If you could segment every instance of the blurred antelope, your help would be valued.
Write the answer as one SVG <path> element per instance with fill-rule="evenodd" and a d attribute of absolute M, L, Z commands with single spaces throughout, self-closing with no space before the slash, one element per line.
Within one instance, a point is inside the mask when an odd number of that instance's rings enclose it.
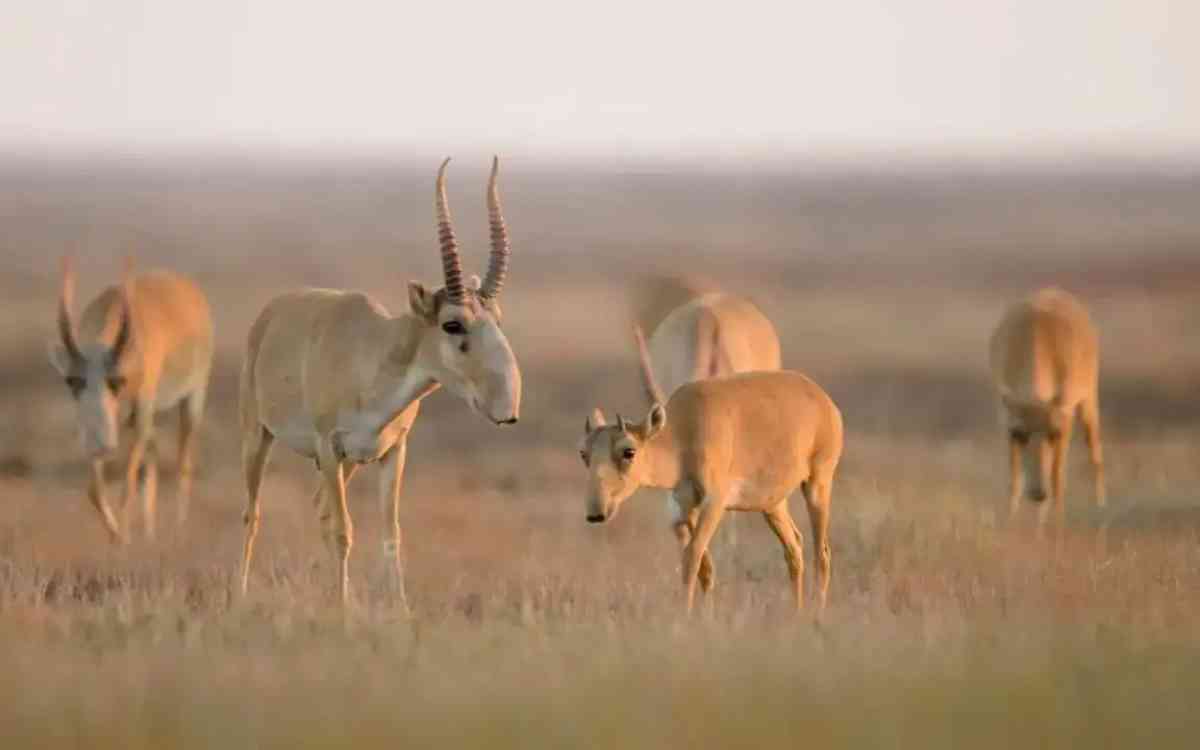
<path fill-rule="evenodd" d="M 1066 455 L 1076 414 L 1083 424 L 1094 474 L 1097 505 L 1105 504 L 1105 490 L 1098 395 L 1098 336 L 1086 310 L 1076 298 L 1064 291 L 1049 287 L 1010 307 L 990 339 L 990 364 L 1001 407 L 1001 417 L 1009 433 L 1011 486 L 1010 515 L 1016 514 L 1023 485 L 1025 497 L 1036 502 L 1045 501 L 1047 484 L 1053 498 L 1060 531 L 1063 523 Z M 1045 518 L 1045 505 L 1039 518 L 1039 529 Z"/>
<path fill-rule="evenodd" d="M 654 329 L 648 343 L 639 324 L 634 327 L 639 354 L 643 384 L 650 403 L 661 403 L 681 385 L 698 380 L 751 371 L 771 371 L 780 369 L 780 344 L 773 324 L 748 300 L 718 292 L 701 295 L 672 310 Z"/>
<path fill-rule="evenodd" d="M 179 422 L 177 523 L 185 521 L 192 485 L 194 443 L 202 417 L 213 354 L 213 328 L 209 306 L 202 291 L 187 278 L 163 271 L 133 275 L 127 270 L 123 284 L 106 288 L 84 309 L 77 328 L 72 318 L 75 281 L 72 262 L 64 258 L 58 317 L 60 340 L 50 346 L 51 363 L 63 377 L 76 402 L 83 449 L 91 461 L 90 498 L 114 543 L 128 541 L 128 521 L 135 494 L 142 492 L 145 534 L 152 539 L 155 533 L 157 457 L 153 420 L 155 414 L 179 406 Z M 131 404 L 130 421 L 136 433 L 126 466 L 120 523 L 105 498 L 104 464 L 118 449 L 118 420 L 122 402 Z"/>
<path fill-rule="evenodd" d="M 391 538 L 384 546 L 393 563 L 401 602 L 405 603 L 400 554 L 399 497 L 406 454 L 406 438 L 423 398 L 444 384 L 497 426 L 518 422 L 522 375 L 501 325 L 499 298 L 508 269 L 510 249 L 497 188 L 498 160 L 494 160 L 487 192 L 491 238 L 490 260 L 485 280 L 465 283 L 449 212 L 445 186 L 446 159 L 439 170 L 436 185 L 436 208 L 445 286 L 435 292 L 415 281 L 408 284 L 410 313 L 394 317 L 369 296 L 358 292 L 312 289 L 283 294 L 267 304 L 250 330 L 240 388 L 242 448 L 248 502 L 244 517 L 246 527 L 240 590 L 246 591 L 255 538 L 260 522 L 259 490 L 271 448 L 277 439 L 301 455 L 314 458 L 323 481 L 315 499 L 325 539 L 339 567 L 339 592 L 344 604 L 348 601 L 348 560 L 353 541 L 352 521 L 347 507 L 346 484 L 360 464 L 381 461 L 380 499 L 386 510 Z"/>
<path fill-rule="evenodd" d="M 622 503 L 640 487 L 670 489 L 674 529 L 682 549 L 682 568 L 688 611 L 692 608 L 697 580 L 706 593 L 713 587 L 713 570 L 706 549 L 726 510 L 760 511 L 783 546 L 798 609 L 803 605 L 803 561 L 802 538 L 790 515 L 787 499 L 798 485 L 803 490 L 813 531 L 819 602 L 824 607 L 829 584 L 831 563 L 828 529 L 832 482 L 843 448 L 843 423 L 839 409 L 817 384 L 796 371 L 746 373 L 685 384 L 676 390 L 665 407 L 655 402 L 643 423 L 629 424 L 618 415 L 616 423 L 609 426 L 599 409 L 587 420 L 579 453 L 589 473 L 585 502 L 587 522 L 600 523 L 614 518 Z"/>

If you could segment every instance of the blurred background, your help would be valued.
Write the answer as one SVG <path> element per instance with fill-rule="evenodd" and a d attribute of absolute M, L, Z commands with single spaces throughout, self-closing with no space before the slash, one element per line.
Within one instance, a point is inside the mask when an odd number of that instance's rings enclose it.
<path fill-rule="evenodd" d="M 106 590 L 96 569 L 132 577 L 170 601 L 175 581 L 220 581 L 240 553 L 242 494 L 235 422 L 236 380 L 248 324 L 273 294 L 303 285 L 361 288 L 400 313 L 409 278 L 440 284 L 432 189 L 439 160 L 452 155 L 448 191 L 467 267 L 483 272 L 487 243 L 484 191 L 490 155 L 500 154 L 502 196 L 514 249 L 504 322 L 525 374 L 522 423 L 497 431 L 444 392 L 429 398 L 411 437 L 402 513 L 415 609 L 470 621 L 524 607 L 572 622 L 673 611 L 676 555 L 659 499 L 648 494 L 605 529 L 586 528 L 576 442 L 590 408 L 644 413 L 629 324 L 654 318 L 689 285 L 723 288 L 753 298 L 780 330 L 785 366 L 808 372 L 835 397 L 847 418 L 847 454 L 834 494 L 834 622 L 878 623 L 882 612 L 922 632 L 944 634 L 942 616 L 1070 622 L 1127 616 L 1142 641 L 1184 636 L 1200 603 L 1195 585 L 1200 373 L 1200 97 L 1195 96 L 1200 6 L 1168 0 L 956 3 L 949 0 L 699 3 L 336 3 L 40 0 L 8 9 L 0 60 L 0 557 Z M 195 277 L 214 301 L 218 350 L 191 524 L 169 543 L 111 553 L 84 493 L 86 469 L 76 446 L 72 402 L 44 354 L 53 332 L 60 255 L 78 256 L 80 305 L 115 279 L 127 252 L 143 267 L 167 266 Z M 1005 500 L 1005 450 L 988 383 L 986 340 L 1006 304 L 1047 283 L 1073 290 L 1091 309 L 1102 334 L 1101 397 L 1108 449 L 1111 508 L 1092 510 L 1080 444 L 1073 449 L 1068 521 L 1079 535 L 1062 578 L 1042 578 L 1038 551 L 1020 576 L 990 541 Z M 317 484 L 311 465 L 278 449 L 267 481 L 255 587 L 276 597 L 294 581 L 325 582 L 309 568 L 323 557 L 309 495 Z M 744 518 L 737 544 L 718 539 L 724 612 L 786 612 L 783 562 L 764 524 Z M 361 480 L 350 489 L 359 535 L 354 574 L 368 599 L 379 592 L 375 483 Z M 167 436 L 159 519 L 171 521 L 173 438 Z M 1108 552 L 1093 551 L 1091 532 L 1109 527 Z M 36 573 L 12 590 L 42 592 Z M 896 637 L 887 630 L 868 630 L 867 643 Z"/>

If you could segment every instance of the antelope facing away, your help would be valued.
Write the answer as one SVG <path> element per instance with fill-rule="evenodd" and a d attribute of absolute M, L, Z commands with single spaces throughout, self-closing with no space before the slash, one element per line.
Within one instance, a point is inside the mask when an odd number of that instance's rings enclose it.
<path fill-rule="evenodd" d="M 521 394 L 521 377 L 517 361 L 501 328 L 502 315 L 498 300 L 507 272 L 510 250 L 497 189 L 498 160 L 494 160 L 488 187 L 491 251 L 486 279 L 465 284 L 444 185 L 447 160 L 441 164 L 436 185 L 436 208 L 445 286 L 434 292 L 415 281 L 408 284 L 410 313 L 393 317 L 371 297 L 358 292 L 312 289 L 283 294 L 269 302 L 250 329 L 240 387 L 240 413 L 244 470 L 248 494 L 240 590 L 246 591 L 255 538 L 260 524 L 259 490 L 271 448 L 277 439 L 301 455 L 314 458 L 323 481 L 315 499 L 325 541 L 339 566 L 339 591 L 344 604 L 348 599 L 348 560 L 353 541 L 352 521 L 347 507 L 346 484 L 361 463 L 381 462 L 380 500 L 387 513 L 390 537 L 384 553 L 392 558 L 401 604 L 405 603 L 400 553 L 399 498 L 406 453 L 406 438 L 423 398 L 443 384 L 496 425 L 517 423 Z"/>
<path fill-rule="evenodd" d="M 202 291 L 187 278 L 161 271 L 126 276 L 122 284 L 106 288 L 85 307 L 77 328 L 72 316 L 75 281 L 72 262 L 64 258 L 58 320 L 61 341 L 50 345 L 51 362 L 63 377 L 76 402 L 82 445 L 91 462 L 89 496 L 114 543 L 128 541 L 129 512 L 139 491 L 142 495 L 146 536 L 154 537 L 157 487 L 157 455 L 153 419 L 155 414 L 178 406 L 179 422 L 177 523 L 185 521 L 191 492 L 195 441 L 203 412 L 213 353 L 213 328 L 209 306 Z M 135 434 L 125 470 L 125 488 L 119 521 L 105 498 L 104 463 L 117 452 L 119 413 L 124 402 L 131 406 L 130 418 Z"/>
<path fill-rule="evenodd" d="M 780 344 L 774 327 L 758 308 L 746 299 L 718 292 L 699 296 L 674 309 L 656 326 L 647 344 L 640 325 L 635 327 L 644 387 L 651 403 L 661 403 L 681 385 L 698 380 L 750 371 L 771 371 L 780 369 Z"/>
<path fill-rule="evenodd" d="M 1102 454 L 1098 392 L 1098 336 L 1086 309 L 1073 295 L 1059 289 L 1046 288 L 1009 308 L 990 339 L 990 365 L 1009 439 L 1011 484 L 1010 515 L 1016 514 L 1023 486 L 1025 496 L 1035 502 L 1045 501 L 1047 484 L 1054 502 L 1060 532 L 1063 523 L 1066 455 L 1076 414 L 1082 422 L 1094 472 L 1097 505 L 1105 504 L 1105 485 Z M 1043 505 L 1038 528 L 1045 522 L 1046 509 Z"/>
<path fill-rule="evenodd" d="M 843 423 L 839 409 L 818 385 L 800 373 L 786 371 L 745 373 L 685 384 L 676 390 L 665 406 L 655 403 L 642 423 L 630 424 L 618 416 L 615 424 L 608 424 L 599 409 L 586 422 L 580 453 L 589 475 L 585 500 L 586 519 L 593 524 L 614 518 L 622 503 L 642 486 L 671 490 L 674 529 L 682 548 L 682 568 L 688 611 L 693 607 L 697 579 L 706 594 L 712 587 L 712 568 L 703 564 L 709 543 L 726 510 L 760 511 L 782 544 L 798 609 L 803 605 L 803 556 L 801 535 L 790 514 L 787 499 L 798 485 L 803 490 L 813 531 L 819 604 L 825 604 L 830 579 L 831 557 L 828 530 L 832 482 L 843 448 Z"/>

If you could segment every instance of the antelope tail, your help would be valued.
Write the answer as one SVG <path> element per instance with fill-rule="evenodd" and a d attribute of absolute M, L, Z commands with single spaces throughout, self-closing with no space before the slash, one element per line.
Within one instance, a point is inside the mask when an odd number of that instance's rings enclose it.
<path fill-rule="evenodd" d="M 647 344 L 640 324 L 634 324 L 634 333 L 638 349 L 643 384 L 648 398 L 652 403 L 665 404 L 665 399 L 655 377 Z"/>

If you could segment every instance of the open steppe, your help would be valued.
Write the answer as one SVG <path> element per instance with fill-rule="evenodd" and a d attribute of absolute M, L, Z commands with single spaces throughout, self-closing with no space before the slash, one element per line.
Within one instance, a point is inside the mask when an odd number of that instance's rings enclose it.
<path fill-rule="evenodd" d="M 248 602 L 231 601 L 244 505 L 235 422 L 236 381 L 247 325 L 273 293 L 303 285 L 363 288 L 400 312 L 409 278 L 438 282 L 430 164 L 220 159 L 165 164 L 12 160 L 0 170 L 0 725 L 3 747 L 526 747 L 839 746 L 974 747 L 1195 746 L 1200 718 L 1200 260 L 1200 171 L 1152 166 L 1033 171 L 964 168 L 735 171 L 506 164 L 501 185 L 515 252 L 504 300 L 506 329 L 523 367 L 525 394 L 520 425 L 498 430 L 443 392 L 428 399 L 411 437 L 402 511 L 411 619 L 401 615 L 387 589 L 372 468 L 350 485 L 357 540 L 351 563 L 356 605 L 343 618 L 309 498 L 318 481 L 311 465 L 279 449 L 265 483 L 263 523 Z M 833 582 L 825 616 L 791 614 L 783 557 L 764 522 L 743 516 L 717 536 L 715 602 L 690 620 L 681 614 L 676 551 L 659 496 L 645 492 L 604 528 L 585 524 L 577 440 L 592 406 L 644 414 L 629 323 L 659 314 L 678 274 L 751 296 L 779 327 L 786 366 L 808 372 L 844 411 L 848 446 L 832 500 Z M 160 540 L 111 549 L 87 499 L 70 398 L 47 362 L 61 253 L 78 255 L 83 299 L 116 277 L 123 254 L 192 274 L 212 297 L 219 347 L 190 522 L 172 530 L 174 420 L 164 421 Z M 1072 448 L 1066 538 L 1060 554 L 1005 523 L 1005 448 L 987 382 L 986 337 L 1008 301 L 1051 282 L 1075 291 L 1090 306 L 1102 336 L 1101 392 L 1110 492 L 1108 509 L 1093 508 L 1081 437 Z M 485 165 L 452 163 L 449 194 L 468 267 L 479 272 L 486 256 Z"/>

